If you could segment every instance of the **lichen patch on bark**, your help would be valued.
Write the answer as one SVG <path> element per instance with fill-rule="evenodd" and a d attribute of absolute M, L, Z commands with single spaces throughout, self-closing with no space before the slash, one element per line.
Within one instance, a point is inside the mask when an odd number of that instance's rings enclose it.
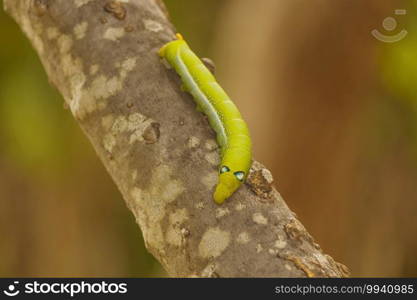
<path fill-rule="evenodd" d="M 126 137 L 130 144 L 136 142 L 155 143 L 159 138 L 159 123 L 154 122 L 153 120 L 137 112 L 126 116 L 123 115 L 119 116 L 113 121 L 114 117 L 112 115 L 108 115 L 102 118 L 102 126 L 109 126 L 110 129 L 103 139 L 103 143 L 105 148 L 109 153 L 113 153 L 113 148 L 116 144 L 116 140 L 122 138 Z M 152 133 L 149 132 L 151 129 Z"/>
<path fill-rule="evenodd" d="M 268 224 L 268 220 L 263 214 L 259 213 L 254 213 L 252 217 L 252 220 L 257 224 L 263 225 L 267 225 Z"/>
<path fill-rule="evenodd" d="M 187 229 L 181 226 L 187 219 L 188 221 L 188 214 L 187 209 L 183 208 L 182 209 L 178 209 L 169 215 L 169 224 L 166 235 L 166 239 L 168 243 L 174 246 L 178 247 L 182 245 L 184 240 L 187 236 L 188 233 L 189 235 L 188 229 Z"/>
<path fill-rule="evenodd" d="M 115 41 L 119 40 L 120 39 L 124 36 L 126 32 L 124 28 L 125 27 L 108 27 L 104 33 L 103 38 L 108 40 Z"/>
<path fill-rule="evenodd" d="M 235 210 L 237 211 L 241 211 L 245 209 L 246 207 L 246 205 L 240 202 L 238 202 L 235 206 Z"/>
<path fill-rule="evenodd" d="M 194 136 L 192 136 L 188 138 L 188 144 L 187 144 L 189 148 L 195 148 L 200 145 L 200 140 L 196 137 Z"/>
<path fill-rule="evenodd" d="M 88 26 L 88 23 L 85 21 L 82 22 L 78 24 L 74 27 L 74 32 L 75 38 L 79 40 L 84 38 L 85 37 Z"/>
<path fill-rule="evenodd" d="M 164 218 L 167 212 L 167 205 L 172 202 L 175 201 L 184 190 L 184 185 L 178 180 L 172 178 L 172 171 L 167 165 L 160 165 L 154 169 L 151 178 L 149 185 L 147 189 L 141 189 L 137 187 L 133 188 L 131 192 L 131 196 L 135 206 L 133 208 L 135 216 L 141 220 L 141 227 L 146 241 L 148 241 L 148 246 L 161 253 L 165 251 L 165 240 L 162 228 L 161 222 Z"/>
<path fill-rule="evenodd" d="M 145 19 L 143 22 L 146 29 L 153 32 L 158 32 L 162 30 L 163 29 L 162 25 L 158 22 L 155 21 L 151 19 Z"/>
<path fill-rule="evenodd" d="M 236 239 L 236 242 L 240 244 L 246 244 L 250 241 L 250 237 L 248 233 L 246 232 L 243 232 L 239 233 L 239 234 Z"/>
<path fill-rule="evenodd" d="M 93 0 L 74 0 L 75 5 L 78 9 L 79 8 L 87 4 Z"/>
<path fill-rule="evenodd" d="M 230 214 L 230 210 L 227 208 L 220 207 L 216 209 L 216 218 L 221 218 L 229 215 Z"/>
<path fill-rule="evenodd" d="M 199 244 L 198 251 L 199 249 L 199 255 L 204 258 L 215 258 L 221 255 L 225 249 L 229 246 L 230 240 L 230 232 L 222 230 L 218 227 L 213 227 L 215 228 L 210 228 L 204 233 L 202 238 Z"/>
<path fill-rule="evenodd" d="M 90 113 L 98 109 L 102 109 L 107 106 L 105 100 L 122 90 L 124 81 L 126 80 L 128 73 L 132 71 L 135 68 L 137 57 L 130 57 L 117 64 L 118 68 L 118 76 L 107 77 L 105 74 L 98 74 L 92 81 L 90 85 L 86 87 L 84 86 L 85 80 L 85 75 L 80 72 L 76 73 L 84 75 L 72 84 L 72 93 L 73 97 L 70 103 L 71 110 L 78 119 L 82 119 Z M 60 49 L 67 49 L 68 47 L 69 41 L 63 41 Z M 70 59 L 66 65 L 73 64 L 77 62 Z M 75 69 L 71 72 L 75 73 Z M 77 78 L 73 76 L 72 78 Z"/>

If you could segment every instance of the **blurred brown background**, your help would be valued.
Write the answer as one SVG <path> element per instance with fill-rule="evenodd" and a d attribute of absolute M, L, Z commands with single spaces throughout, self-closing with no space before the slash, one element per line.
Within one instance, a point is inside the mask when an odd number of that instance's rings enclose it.
<path fill-rule="evenodd" d="M 267 165 L 274 174 L 277 188 L 310 232 L 327 253 L 350 268 L 354 276 L 417 276 L 417 1 L 413 0 L 264 0 L 260 1 L 240 0 L 217 1 L 165 0 L 177 30 L 182 33 L 199 56 L 212 58 L 216 64 L 219 81 L 238 105 L 249 124 L 254 142 L 256 159 Z M 50 85 L 36 55 L 14 22 L 1 11 L 0 22 L 0 145 L 0 276 L 165 276 L 164 272 L 144 248 L 141 234 L 117 190 L 57 93 Z M 371 35 L 372 29 L 378 29 L 382 35 L 392 36 L 404 29 L 409 32 L 405 38 L 395 43 L 384 43 Z M 395 15 L 395 9 L 406 9 L 406 15 Z"/>

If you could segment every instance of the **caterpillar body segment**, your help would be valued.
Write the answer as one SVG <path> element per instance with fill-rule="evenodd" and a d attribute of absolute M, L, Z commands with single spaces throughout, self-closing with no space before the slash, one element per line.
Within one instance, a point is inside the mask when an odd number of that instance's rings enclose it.
<path fill-rule="evenodd" d="M 219 167 L 219 177 L 217 186 L 213 196 L 215 202 L 221 204 L 235 192 L 245 180 L 248 174 L 252 161 L 252 145 L 248 128 L 239 111 L 223 89 L 217 82 L 214 76 L 199 58 L 194 54 L 180 34 L 177 34 L 177 39 L 166 44 L 159 50 L 159 55 L 164 58 L 175 70 L 182 80 L 182 89 L 190 93 L 197 105 L 197 109 L 207 115 L 210 125 L 216 133 L 218 143 L 221 149 L 221 163 Z"/>

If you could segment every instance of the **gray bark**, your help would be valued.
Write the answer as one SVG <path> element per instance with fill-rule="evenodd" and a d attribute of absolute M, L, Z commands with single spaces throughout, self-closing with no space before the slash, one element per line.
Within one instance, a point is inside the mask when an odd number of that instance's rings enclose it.
<path fill-rule="evenodd" d="M 272 177 L 268 170 L 258 162 L 254 163 L 247 184 L 243 186 L 222 206 L 217 206 L 211 198 L 216 181 L 219 156 L 214 134 L 203 115 L 197 112 L 190 96 L 181 91 L 179 77 L 164 65 L 156 53 L 163 44 L 172 39 L 175 32 L 160 1 L 152 0 L 125 0 L 120 2 L 97 0 L 4 0 L 5 9 L 16 21 L 32 43 L 40 58 L 51 82 L 62 94 L 67 105 L 92 144 L 119 189 L 142 231 L 147 249 L 158 259 L 171 276 L 198 277 L 340 277 L 348 275 L 348 270 L 323 252 L 286 204 L 272 185 Z"/>

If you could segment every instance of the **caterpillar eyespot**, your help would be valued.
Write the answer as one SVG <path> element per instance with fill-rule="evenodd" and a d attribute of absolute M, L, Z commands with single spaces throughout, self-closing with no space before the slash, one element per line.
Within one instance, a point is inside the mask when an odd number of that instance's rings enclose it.
<path fill-rule="evenodd" d="M 235 177 L 240 181 L 243 181 L 245 174 L 244 172 L 240 171 L 236 172 L 234 172 Z"/>
<path fill-rule="evenodd" d="M 175 70 L 177 74 L 181 77 L 183 90 L 189 92 L 192 96 L 197 105 L 197 109 L 202 112 L 207 116 L 210 125 L 216 133 L 217 142 L 221 149 L 221 161 L 219 173 L 219 179 L 213 197 L 216 203 L 221 204 L 235 192 L 245 180 L 252 162 L 252 145 L 248 128 L 239 111 L 226 93 L 218 83 L 213 75 L 199 58 L 192 51 L 181 35 L 177 34 L 177 39 L 166 44 L 159 49 L 159 55 L 165 59 Z"/>
<path fill-rule="evenodd" d="M 226 172 L 229 172 L 231 170 L 226 166 L 222 166 L 222 168 L 220 170 L 220 174 L 222 174 Z"/>

